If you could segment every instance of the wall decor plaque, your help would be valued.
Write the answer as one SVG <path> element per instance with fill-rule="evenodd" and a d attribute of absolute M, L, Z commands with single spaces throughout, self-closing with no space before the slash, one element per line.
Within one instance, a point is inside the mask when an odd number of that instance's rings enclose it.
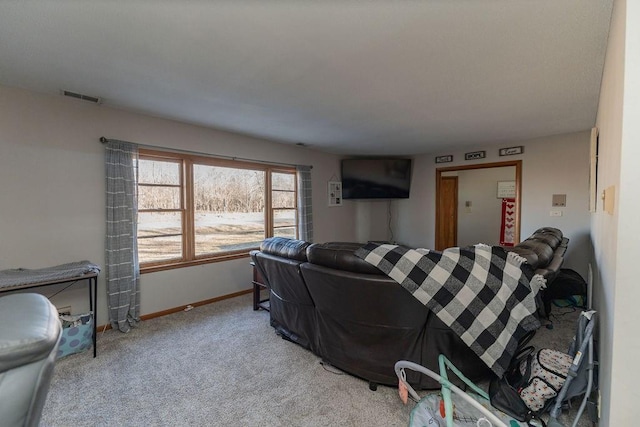
<path fill-rule="evenodd" d="M 453 160 L 453 155 L 442 155 L 444 156 L 439 156 L 435 157 L 435 163 L 443 163 L 452 162 Z"/>
<path fill-rule="evenodd" d="M 481 159 L 485 158 L 486 154 L 486 151 L 477 151 L 475 152 L 466 153 L 465 156 L 465 160 L 472 160 Z"/>
<path fill-rule="evenodd" d="M 523 154 L 523 146 L 515 146 L 517 147 L 513 147 L 503 148 L 499 150 L 499 155 L 502 156 L 507 156 L 512 155 Z"/>

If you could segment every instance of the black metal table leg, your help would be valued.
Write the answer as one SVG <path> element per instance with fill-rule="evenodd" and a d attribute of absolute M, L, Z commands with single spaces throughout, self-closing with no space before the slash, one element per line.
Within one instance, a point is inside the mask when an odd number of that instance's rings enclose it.
<path fill-rule="evenodd" d="M 95 358 L 97 354 L 97 291 L 97 277 L 89 278 L 89 290 L 90 310 L 93 314 L 93 334 L 92 338 L 93 342 L 93 357 Z"/>

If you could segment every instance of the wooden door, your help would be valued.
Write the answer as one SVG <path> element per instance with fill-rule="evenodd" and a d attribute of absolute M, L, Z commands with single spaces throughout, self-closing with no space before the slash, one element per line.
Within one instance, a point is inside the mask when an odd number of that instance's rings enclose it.
<path fill-rule="evenodd" d="M 457 231 L 458 215 L 457 211 L 458 199 L 458 178 L 454 176 L 448 177 L 441 176 L 439 184 L 439 197 L 437 203 L 437 218 L 436 239 L 435 250 L 442 250 L 457 245 Z"/>

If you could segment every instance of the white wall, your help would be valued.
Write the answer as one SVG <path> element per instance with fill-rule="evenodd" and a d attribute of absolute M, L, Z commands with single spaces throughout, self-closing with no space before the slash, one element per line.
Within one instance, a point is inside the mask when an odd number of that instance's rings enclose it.
<path fill-rule="evenodd" d="M 620 157 L 620 182 L 617 194 L 618 224 L 618 242 L 616 260 L 616 279 L 613 348 L 611 354 L 613 359 L 612 368 L 610 425 L 620 425 L 637 423 L 637 407 L 640 400 L 640 372 L 633 368 L 640 357 L 640 340 L 631 337 L 637 337 L 638 325 L 637 309 L 640 298 L 637 263 L 640 255 L 638 244 L 640 233 L 640 222 L 637 217 L 640 210 L 640 169 L 638 165 L 640 154 L 640 85 L 638 78 L 640 74 L 640 4 L 636 1 L 628 1 L 626 5 L 626 27 L 625 64 L 622 143 Z"/>
<path fill-rule="evenodd" d="M 640 30 L 637 24 L 640 20 L 640 5 L 636 2 L 615 0 L 609 37 L 597 119 L 600 136 L 598 163 L 598 195 L 607 187 L 615 187 L 615 201 L 613 214 L 604 213 L 600 199 L 597 212 L 591 217 L 592 235 L 594 250 L 594 305 L 600 313 L 599 353 L 600 357 L 600 385 L 602 396 L 602 425 L 618 426 L 637 425 L 640 373 L 635 367 L 640 354 L 640 343 L 637 337 L 637 303 L 640 299 L 637 269 L 640 252 L 638 248 L 640 199 L 638 188 L 640 184 L 640 171 L 637 160 L 640 155 L 640 125 L 637 119 L 640 113 L 640 86 L 636 78 L 640 73 Z"/>
<path fill-rule="evenodd" d="M 85 259 L 104 265 L 105 200 L 104 189 L 104 148 L 98 141 L 101 136 L 147 144 L 214 154 L 288 163 L 312 165 L 314 233 L 316 241 L 341 240 L 355 240 L 355 209 L 353 204 L 331 209 L 327 205 L 327 182 L 340 171 L 339 157 L 308 149 L 109 108 L 59 96 L 47 95 L 0 86 L 0 240 L 0 269 L 23 267 L 38 268 Z M 249 258 L 142 275 L 141 283 L 141 310 L 144 315 L 250 288 Z M 88 310 L 86 287 L 75 286 L 52 298 L 57 306 L 71 305 L 75 312 Z M 107 323 L 104 278 L 102 274 L 99 280 L 98 324 Z M 41 289 L 45 295 L 53 295 L 61 286 Z"/>
<path fill-rule="evenodd" d="M 457 171 L 458 181 L 458 223 L 457 246 L 467 246 L 479 243 L 494 245 L 500 245 L 500 232 L 502 208 L 502 199 L 497 198 L 497 181 L 515 181 L 515 167 L 503 167 L 499 168 L 492 168 Z M 470 202 L 471 206 L 467 207 L 465 202 Z"/>
<path fill-rule="evenodd" d="M 393 205 L 394 201 L 386 200 L 366 200 L 347 200 L 344 202 L 346 206 L 352 206 L 355 208 L 356 234 L 356 241 L 360 242 L 375 241 L 387 241 L 395 238 L 389 228 L 389 202 Z"/>
<path fill-rule="evenodd" d="M 590 131 L 581 132 L 525 141 L 516 141 L 499 145 L 470 147 L 466 150 L 422 155 L 415 158 L 410 200 L 397 201 L 396 230 L 397 240 L 410 246 L 433 247 L 435 239 L 435 155 L 454 154 L 454 162 L 438 165 L 444 167 L 481 163 L 517 160 L 523 160 L 522 174 L 521 239 L 525 238 L 544 225 L 558 228 L 571 240 L 565 260 L 565 267 L 574 269 L 586 277 L 588 260 L 590 256 L 589 221 L 588 203 L 589 139 Z M 524 154 L 501 158 L 498 154 L 498 148 L 524 145 Z M 479 162 L 464 162 L 464 152 L 486 150 L 486 158 Z M 567 194 L 567 204 L 566 208 L 551 208 L 552 194 Z M 562 210 L 563 217 L 550 217 L 550 210 Z"/>

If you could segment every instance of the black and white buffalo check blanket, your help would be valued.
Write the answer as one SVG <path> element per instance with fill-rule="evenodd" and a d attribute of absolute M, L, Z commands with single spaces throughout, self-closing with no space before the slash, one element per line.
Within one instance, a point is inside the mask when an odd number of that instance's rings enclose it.
<path fill-rule="evenodd" d="M 481 244 L 464 248 L 450 248 L 441 252 L 424 249 L 412 249 L 396 245 L 370 243 L 355 251 L 355 255 L 375 266 L 401 285 L 449 326 L 499 377 L 503 376 L 516 350 L 518 341 L 529 331 L 540 327 L 540 323 L 535 315 L 536 309 L 535 296 L 541 287 L 545 286 L 544 277 L 534 274 L 525 259 L 500 247 Z"/>

